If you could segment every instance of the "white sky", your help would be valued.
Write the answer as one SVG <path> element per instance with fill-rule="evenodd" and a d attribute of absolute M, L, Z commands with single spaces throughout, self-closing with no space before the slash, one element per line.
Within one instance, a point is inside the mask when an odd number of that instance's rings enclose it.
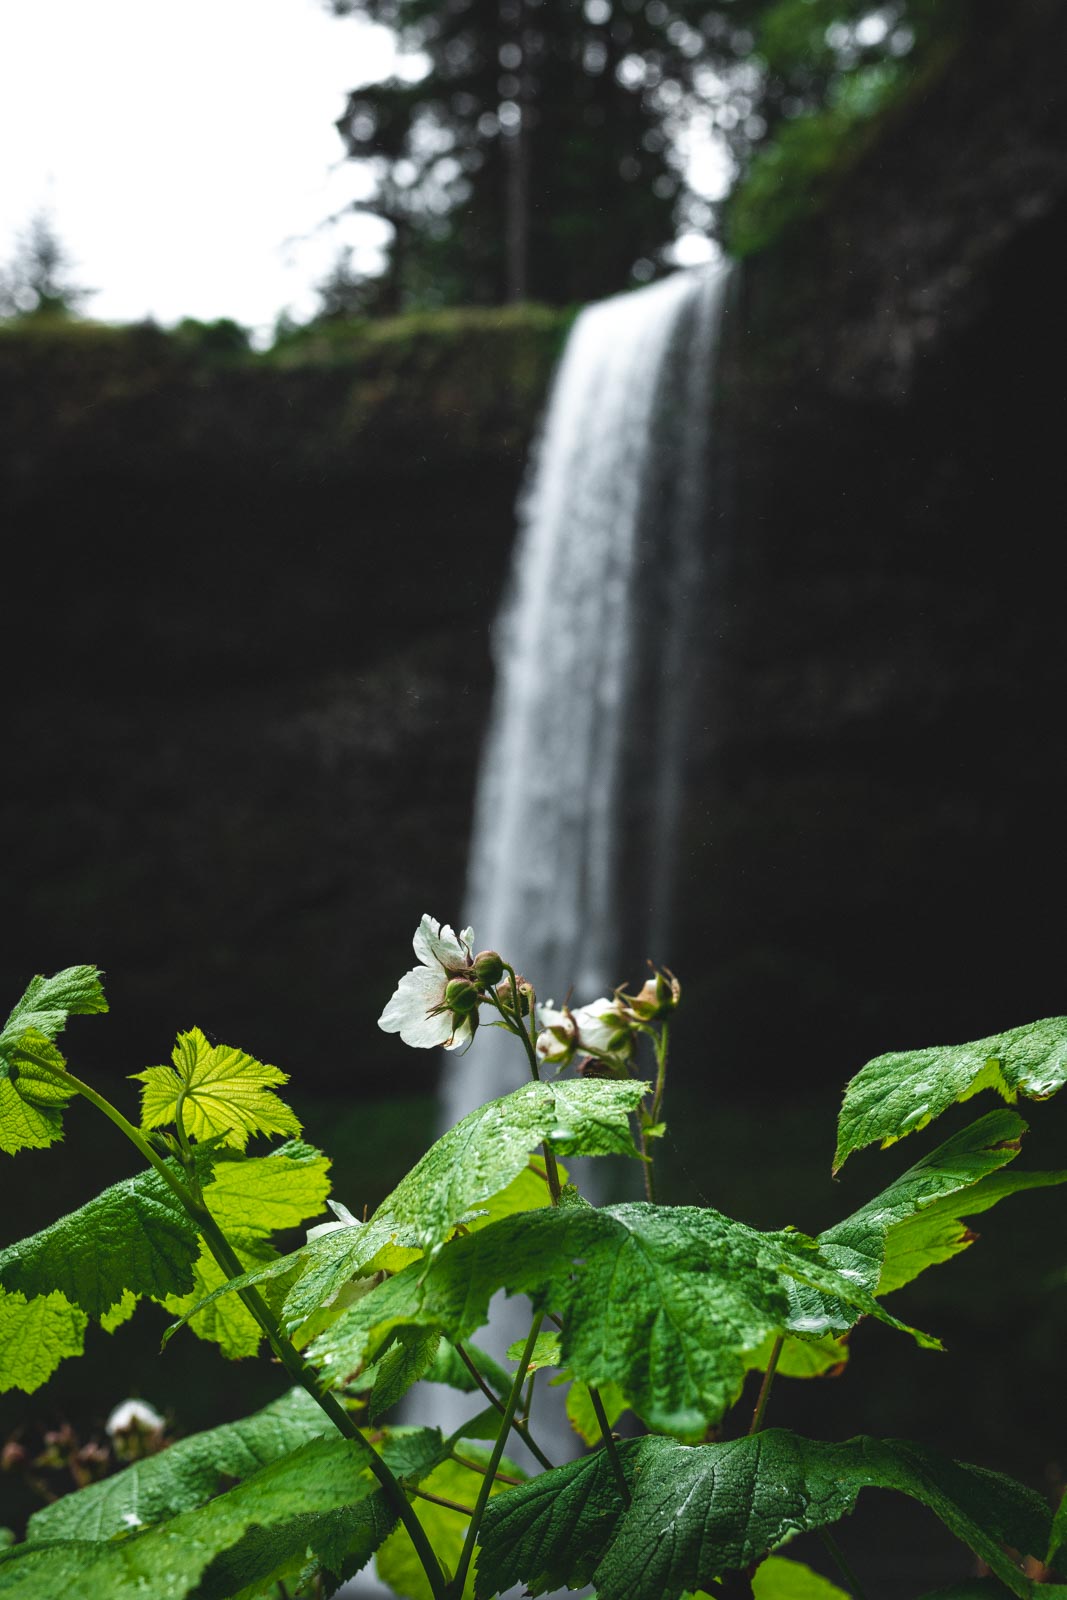
<path fill-rule="evenodd" d="M 377 241 L 381 225 L 352 215 L 332 230 L 317 226 L 362 192 L 359 167 L 345 160 L 333 120 L 343 111 L 346 90 L 378 76 L 394 58 L 389 34 L 355 19 L 335 17 L 316 0 L 96 0 L 3 0 L 3 50 L 0 56 L 0 262 L 9 259 L 16 235 L 36 208 L 46 207 L 76 264 L 75 281 L 99 290 L 85 309 L 103 320 L 228 316 L 264 328 L 286 306 L 303 316 L 315 307 L 311 286 L 323 276 L 340 245 Z"/>
<path fill-rule="evenodd" d="M 98 291 L 85 308 L 93 317 L 116 321 L 230 317 L 265 333 L 284 308 L 303 319 L 315 310 L 314 284 L 325 275 L 342 244 L 359 246 L 361 263 L 373 266 L 384 229 L 376 220 L 350 213 L 332 227 L 319 226 L 366 192 L 366 176 L 347 160 L 333 122 L 344 108 L 346 91 L 387 71 L 396 57 L 389 33 L 359 20 L 335 17 L 317 0 L 2 0 L 4 29 L 0 68 L 0 264 L 10 257 L 17 235 L 36 209 L 46 209 L 74 262 L 73 281 Z M 680 244 L 680 261 L 707 257 L 708 241 L 694 237 Z M 707 190 L 723 187 L 723 154 L 705 141 L 714 167 Z"/>

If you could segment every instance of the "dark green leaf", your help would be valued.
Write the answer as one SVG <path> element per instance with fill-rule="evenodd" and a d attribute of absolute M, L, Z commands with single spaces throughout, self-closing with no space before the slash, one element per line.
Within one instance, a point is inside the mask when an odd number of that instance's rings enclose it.
<path fill-rule="evenodd" d="M 909 1443 L 858 1438 L 837 1444 L 806 1440 L 776 1429 L 732 1442 L 692 1447 L 654 1436 L 618 1446 L 633 1499 L 625 1508 L 604 1451 L 548 1473 L 500 1497 L 485 1514 L 476 1592 L 482 1600 L 521 1581 L 535 1594 L 557 1587 L 594 1582 L 599 1600 L 676 1600 L 687 1591 L 710 1587 L 725 1573 L 742 1571 L 798 1533 L 828 1525 L 851 1511 L 862 1488 L 881 1487 L 903 1493 L 930 1507 L 1017 1595 L 1028 1596 L 1031 1584 L 1002 1549 L 1002 1542 L 1027 1553 L 1044 1550 L 1049 1514 L 1037 1495 L 998 1475 L 958 1464 Z"/>

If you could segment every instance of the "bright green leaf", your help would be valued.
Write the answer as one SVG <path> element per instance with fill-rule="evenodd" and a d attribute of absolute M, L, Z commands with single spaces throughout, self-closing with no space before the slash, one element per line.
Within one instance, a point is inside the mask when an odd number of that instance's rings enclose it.
<path fill-rule="evenodd" d="M 1046 1564 L 1053 1565 L 1062 1548 L 1067 1544 L 1067 1495 L 1063 1495 L 1061 1499 L 1053 1521 L 1048 1550 L 1045 1558 Z"/>
<path fill-rule="evenodd" d="M 963 1045 L 888 1053 L 868 1062 L 848 1084 L 840 1113 L 834 1171 L 839 1170 L 850 1153 L 878 1141 L 885 1147 L 922 1128 L 956 1102 L 966 1100 L 985 1089 L 994 1089 L 1011 1104 L 1021 1095 L 1035 1099 L 1048 1098 L 1067 1082 L 1067 1017 L 1056 1016 Z"/>
<path fill-rule="evenodd" d="M 770 1557 L 760 1565 L 752 1579 L 753 1600 L 849 1600 L 848 1593 L 804 1564 L 780 1557 Z"/>
<path fill-rule="evenodd" d="M 299 1134 L 302 1127 L 294 1113 L 273 1090 L 288 1081 L 288 1075 L 232 1046 L 212 1046 L 199 1028 L 179 1035 L 172 1056 L 173 1066 L 153 1066 L 131 1076 L 142 1082 L 142 1128 L 151 1129 L 175 1123 L 181 1107 L 186 1133 L 200 1142 L 216 1137 L 243 1150 L 250 1135 Z"/>
<path fill-rule="evenodd" d="M 105 1332 L 112 1333 L 130 1319 L 135 1312 L 138 1302 L 138 1296 L 126 1288 L 116 1303 L 99 1317 L 100 1325 Z"/>
<path fill-rule="evenodd" d="M 311 1241 L 301 1253 L 303 1272 L 286 1300 L 285 1314 L 288 1327 L 295 1327 L 335 1295 L 341 1286 L 372 1263 L 392 1268 L 398 1264 L 379 1262 L 380 1252 L 391 1245 L 431 1252 L 461 1223 L 469 1220 L 475 1232 L 484 1222 L 476 1216 L 519 1179 L 523 1198 L 544 1205 L 537 1176 L 527 1171 L 532 1153 L 547 1139 L 563 1155 L 635 1154 L 628 1118 L 648 1090 L 648 1084 L 589 1079 L 531 1083 L 470 1113 L 431 1147 L 365 1225 L 334 1231 Z"/>
<path fill-rule="evenodd" d="M 562 1317 L 561 1360 L 583 1381 L 600 1386 L 616 1381 L 630 1406 L 652 1427 L 696 1437 L 737 1398 L 746 1370 L 746 1355 L 787 1324 L 790 1312 L 784 1283 L 792 1276 L 841 1296 L 853 1323 L 861 1310 L 886 1317 L 862 1286 L 850 1283 L 819 1257 L 812 1241 L 790 1234 L 763 1235 L 707 1209 L 655 1208 L 642 1203 L 597 1209 L 586 1207 L 541 1211 L 510 1218 L 450 1243 L 429 1263 L 417 1262 L 355 1302 L 310 1348 L 311 1358 L 340 1371 L 354 1370 L 386 1348 L 400 1327 L 436 1328 L 459 1341 L 486 1321 L 490 1297 L 500 1287 L 527 1293 Z"/>
<path fill-rule="evenodd" d="M 838 1444 L 807 1440 L 779 1429 L 732 1441 L 692 1447 L 656 1436 L 621 1443 L 617 1450 L 631 1488 L 631 1505 L 623 1506 L 606 1453 L 599 1451 L 510 1491 L 486 1510 L 476 1592 L 484 1599 L 521 1581 L 535 1595 L 548 1589 L 594 1582 L 599 1600 L 677 1600 L 684 1592 L 712 1587 L 724 1573 L 742 1571 L 798 1533 L 826 1526 L 851 1512 L 862 1488 L 880 1487 L 906 1494 L 930 1508 L 1017 1595 L 1028 1596 L 1031 1585 L 1001 1547 L 1006 1543 L 1027 1553 L 1044 1550 L 1050 1520 L 1038 1496 L 1000 1475 L 961 1465 L 907 1442 L 858 1438 Z"/>
<path fill-rule="evenodd" d="M 35 976 L 10 1014 L 0 1034 L 0 1149 L 11 1154 L 23 1148 L 44 1148 L 62 1137 L 61 1110 L 70 1096 L 70 1090 L 58 1085 L 42 1062 L 65 1064 L 52 1043 L 71 1014 L 95 1014 L 108 1010 L 98 971 L 94 966 L 78 966 L 62 970 L 50 977 Z M 40 1063 L 27 1059 L 26 1050 L 41 1058 Z"/>
<path fill-rule="evenodd" d="M 43 1384 L 63 1359 L 82 1353 L 87 1317 L 83 1311 L 73 1305 L 59 1291 L 28 1298 L 19 1293 L 0 1292 L 0 1391 L 17 1388 L 31 1394 Z"/>
<path fill-rule="evenodd" d="M 807 1379 L 837 1374 L 848 1361 L 850 1353 L 847 1337 L 825 1335 L 819 1338 L 786 1337 L 775 1370 L 779 1376 Z M 775 1336 L 771 1336 L 755 1351 L 746 1354 L 746 1365 L 751 1370 L 766 1371 L 775 1341 Z"/>

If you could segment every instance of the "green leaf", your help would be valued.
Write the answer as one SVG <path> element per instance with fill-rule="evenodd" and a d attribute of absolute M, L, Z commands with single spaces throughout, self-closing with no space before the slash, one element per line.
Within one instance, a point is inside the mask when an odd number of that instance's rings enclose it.
<path fill-rule="evenodd" d="M 791 1275 L 839 1296 L 852 1323 L 861 1311 L 886 1316 L 869 1294 L 821 1260 L 812 1241 L 794 1234 L 761 1234 L 707 1209 L 657 1208 L 641 1203 L 603 1208 L 574 1207 L 525 1213 L 451 1242 L 430 1261 L 418 1261 L 356 1301 L 310 1348 L 311 1358 L 338 1371 L 352 1371 L 377 1357 L 404 1326 L 438 1329 L 455 1342 L 486 1322 L 490 1297 L 500 1287 L 533 1295 L 537 1304 L 559 1313 L 565 1325 L 559 1350 L 564 1363 L 582 1381 L 599 1386 L 615 1381 L 629 1404 L 650 1426 L 689 1437 L 698 1436 L 736 1400 L 747 1368 L 746 1355 L 787 1324 L 790 1313 L 784 1282 Z"/>
<path fill-rule="evenodd" d="M 571 1383 L 566 1399 L 566 1414 L 571 1425 L 585 1444 L 591 1447 L 601 1443 L 602 1435 L 600 1423 L 594 1410 L 588 1385 L 577 1380 Z M 617 1384 L 609 1382 L 598 1390 L 605 1412 L 609 1427 L 613 1427 L 627 1408 L 625 1398 Z"/>
<path fill-rule="evenodd" d="M 378 1551 L 376 1562 L 379 1578 L 398 1595 L 411 1600 L 434 1600 L 424 1571 L 406 1530 L 399 1525 Z M 422 1499 L 415 1499 L 414 1509 L 446 1574 L 453 1573 L 458 1563 L 469 1523 L 469 1518 L 453 1510 Z M 455 1461 L 447 1461 L 425 1479 L 423 1486 L 427 1491 L 457 1504 L 473 1508 L 482 1483 L 482 1474 Z M 471 1459 L 486 1463 L 489 1454 L 475 1446 L 466 1446 L 465 1452 Z M 463 1591 L 463 1600 L 473 1600 L 474 1578 L 469 1572 Z M 509 1476 L 522 1475 L 505 1458 L 499 1469 Z M 490 1495 L 499 1494 L 507 1486 L 495 1482 Z"/>
<path fill-rule="evenodd" d="M 0 1286 L 34 1296 L 59 1289 L 70 1302 L 96 1318 L 105 1317 L 128 1290 L 136 1295 L 158 1296 L 191 1290 L 199 1243 L 196 1226 L 159 1173 L 151 1169 L 109 1187 L 93 1200 L 34 1235 L 0 1250 Z"/>
<path fill-rule="evenodd" d="M 889 1232 L 877 1292 L 881 1296 L 906 1284 L 928 1267 L 950 1258 L 970 1246 L 978 1236 L 967 1228 L 962 1219 L 973 1217 L 989 1209 L 1007 1196 L 1038 1188 L 1060 1185 L 1067 1182 L 1067 1172 L 1021 1171 L 991 1175 L 960 1194 L 936 1201 L 913 1218 L 898 1224 Z"/>
<path fill-rule="evenodd" d="M 251 1135 L 299 1134 L 301 1126 L 293 1111 L 279 1098 L 272 1087 L 288 1082 L 288 1075 L 232 1046 L 212 1046 L 199 1028 L 179 1035 L 172 1056 L 173 1066 L 153 1066 L 131 1076 L 142 1082 L 142 1128 L 147 1130 L 176 1123 L 180 1107 L 188 1135 L 201 1142 L 215 1137 L 242 1150 Z"/>
<path fill-rule="evenodd" d="M 1011 1104 L 1021 1095 L 1034 1099 L 1047 1099 L 1067 1082 L 1067 1016 L 1047 1019 L 963 1045 L 885 1054 L 867 1063 L 847 1086 L 839 1118 L 835 1173 L 851 1153 L 879 1140 L 883 1148 L 924 1127 L 954 1103 L 966 1100 L 986 1089 L 994 1089 Z"/>
<path fill-rule="evenodd" d="M 107 1596 L 109 1600 L 182 1600 L 196 1590 L 214 1561 L 238 1544 L 252 1526 L 289 1528 L 290 1555 L 297 1555 L 313 1543 L 318 1524 L 306 1516 L 309 1504 L 320 1514 L 358 1504 L 377 1492 L 376 1480 L 365 1470 L 369 1447 L 363 1443 L 335 1437 L 315 1439 L 254 1473 L 251 1477 L 203 1505 L 123 1539 L 104 1542 L 77 1540 L 26 1544 L 0 1556 L 0 1595 L 29 1600 L 60 1593 Z M 277 1539 L 267 1552 L 251 1550 L 244 1571 L 227 1570 L 227 1590 L 205 1583 L 206 1592 L 233 1594 L 236 1583 L 251 1584 L 263 1575 L 262 1562 L 280 1559 Z"/>
<path fill-rule="evenodd" d="M 775 1371 L 779 1376 L 807 1379 L 838 1374 L 849 1359 L 850 1353 L 847 1338 L 828 1334 L 818 1338 L 792 1336 L 785 1338 Z M 746 1353 L 746 1364 L 750 1370 L 766 1371 L 776 1338 L 772 1335 L 755 1351 Z"/>
<path fill-rule="evenodd" d="M 543 1368 L 557 1368 L 563 1365 L 560 1343 L 560 1335 L 556 1330 L 542 1332 L 537 1335 L 528 1364 L 528 1371 L 534 1372 Z M 517 1362 L 521 1359 L 526 1343 L 525 1339 L 519 1339 L 508 1347 L 507 1354 L 509 1359 Z"/>
<path fill-rule="evenodd" d="M 633 1499 L 624 1507 L 605 1453 L 601 1450 L 510 1491 L 486 1510 L 477 1580 L 480 1600 L 522 1581 L 534 1595 L 553 1588 L 594 1582 L 599 1600 L 676 1600 L 687 1591 L 711 1587 L 724 1573 L 742 1571 L 798 1533 L 828 1525 L 851 1512 L 862 1488 L 879 1487 L 903 1493 L 926 1505 L 1018 1595 L 1029 1596 L 1030 1584 L 1002 1548 L 1002 1542 L 1027 1553 L 1043 1550 L 1050 1518 L 1038 1496 L 1002 1476 L 959 1464 L 907 1442 L 858 1438 L 838 1444 L 807 1440 L 779 1429 L 737 1440 L 693 1447 L 655 1436 L 619 1444 L 618 1451 Z"/>
<path fill-rule="evenodd" d="M 0 1293 L 0 1391 L 17 1388 L 31 1394 L 47 1379 L 64 1358 L 81 1354 L 87 1320 L 85 1313 L 73 1305 L 59 1291 L 26 1299 L 21 1293 Z"/>
<path fill-rule="evenodd" d="M 368 1415 L 373 1423 L 400 1401 L 414 1383 L 424 1376 L 435 1358 L 441 1338 L 436 1330 L 404 1329 L 377 1365 L 374 1381 L 368 1401 Z"/>
<path fill-rule="evenodd" d="M 753 1576 L 752 1585 L 754 1600 L 849 1600 L 848 1593 L 804 1564 L 788 1559 L 772 1556 L 762 1563 Z"/>
<path fill-rule="evenodd" d="M 245 1479 L 267 1463 L 286 1455 L 310 1439 L 333 1432 L 320 1407 L 302 1389 L 293 1389 L 252 1416 L 179 1440 L 160 1453 L 135 1462 L 114 1475 L 54 1501 L 31 1515 L 26 1536 L 32 1541 L 64 1539 L 105 1540 L 139 1526 L 151 1525 L 207 1502 L 221 1490 L 226 1479 Z"/>
<path fill-rule="evenodd" d="M 248 1158 L 226 1151 L 212 1154 L 213 1179 L 204 1192 L 205 1203 L 228 1237 L 241 1264 L 251 1272 L 271 1267 L 280 1260 L 269 1240 L 271 1232 L 299 1225 L 322 1212 L 329 1189 L 329 1160 L 307 1144 L 291 1141 L 262 1157 Z M 264 1337 L 260 1324 L 237 1296 L 223 1293 L 230 1282 L 205 1244 L 201 1246 L 193 1268 L 193 1284 L 186 1294 L 161 1296 L 164 1306 L 179 1317 L 178 1325 L 168 1330 L 164 1343 L 186 1322 L 199 1337 L 216 1343 L 230 1360 L 255 1355 Z"/>
<path fill-rule="evenodd" d="M 40 1064 L 26 1059 L 26 1050 L 62 1067 L 65 1062 L 52 1043 L 65 1026 L 69 1015 L 102 1013 L 108 1010 L 98 971 L 94 966 L 78 966 L 62 970 L 51 977 L 35 976 L 10 1014 L 0 1034 L 0 1150 L 11 1154 L 23 1148 L 44 1148 L 62 1137 L 61 1110 L 71 1095 Z"/>
<path fill-rule="evenodd" d="M 527 1171 L 532 1153 L 546 1140 L 562 1155 L 636 1154 L 628 1118 L 648 1090 L 648 1084 L 588 1079 L 529 1084 L 472 1112 L 434 1144 L 365 1224 L 327 1233 L 312 1241 L 300 1252 L 303 1270 L 285 1303 L 286 1324 L 292 1329 L 333 1297 L 342 1285 L 372 1265 L 383 1250 L 393 1245 L 429 1253 L 438 1247 L 462 1221 L 476 1231 L 491 1221 L 477 1216 L 520 1179 L 523 1196 L 545 1208 L 539 1177 Z"/>

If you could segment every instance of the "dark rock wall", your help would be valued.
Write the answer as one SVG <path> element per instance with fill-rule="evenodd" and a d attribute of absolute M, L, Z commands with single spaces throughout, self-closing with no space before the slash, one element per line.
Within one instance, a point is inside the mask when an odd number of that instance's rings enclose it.
<path fill-rule="evenodd" d="M 319 1084 L 397 1087 L 374 1023 L 423 908 L 456 915 L 462 885 L 478 741 L 489 693 L 488 631 L 510 550 L 515 495 L 566 319 L 532 309 L 520 319 L 480 314 L 365 336 L 277 364 L 206 365 L 150 332 L 0 336 L 7 596 L 4 636 L 7 772 L 0 809 L 9 908 L 0 937 L 0 992 L 15 996 L 32 972 L 90 959 L 107 968 L 113 1016 L 79 1031 L 82 1063 L 128 1071 L 167 1055 L 176 1029 L 196 1023 Z M 408 1083 L 425 1086 L 436 1062 L 412 1056 Z"/>
<path fill-rule="evenodd" d="M 833 208 L 771 257 L 748 263 L 731 314 L 720 414 L 731 499 L 727 582 L 705 603 L 718 633 L 712 708 L 695 731 L 695 776 L 684 852 L 700 912 L 680 930 L 680 951 L 706 951 L 698 980 L 710 1057 L 743 1095 L 752 1069 L 764 1080 L 835 1087 L 868 1057 L 886 1049 L 963 1039 L 1066 1010 L 1059 912 L 1067 887 L 1063 824 L 1067 671 L 1062 643 L 1062 442 L 1067 355 L 1062 299 L 1067 250 L 1067 11 L 1025 4 L 1001 14 L 848 180 Z"/>

